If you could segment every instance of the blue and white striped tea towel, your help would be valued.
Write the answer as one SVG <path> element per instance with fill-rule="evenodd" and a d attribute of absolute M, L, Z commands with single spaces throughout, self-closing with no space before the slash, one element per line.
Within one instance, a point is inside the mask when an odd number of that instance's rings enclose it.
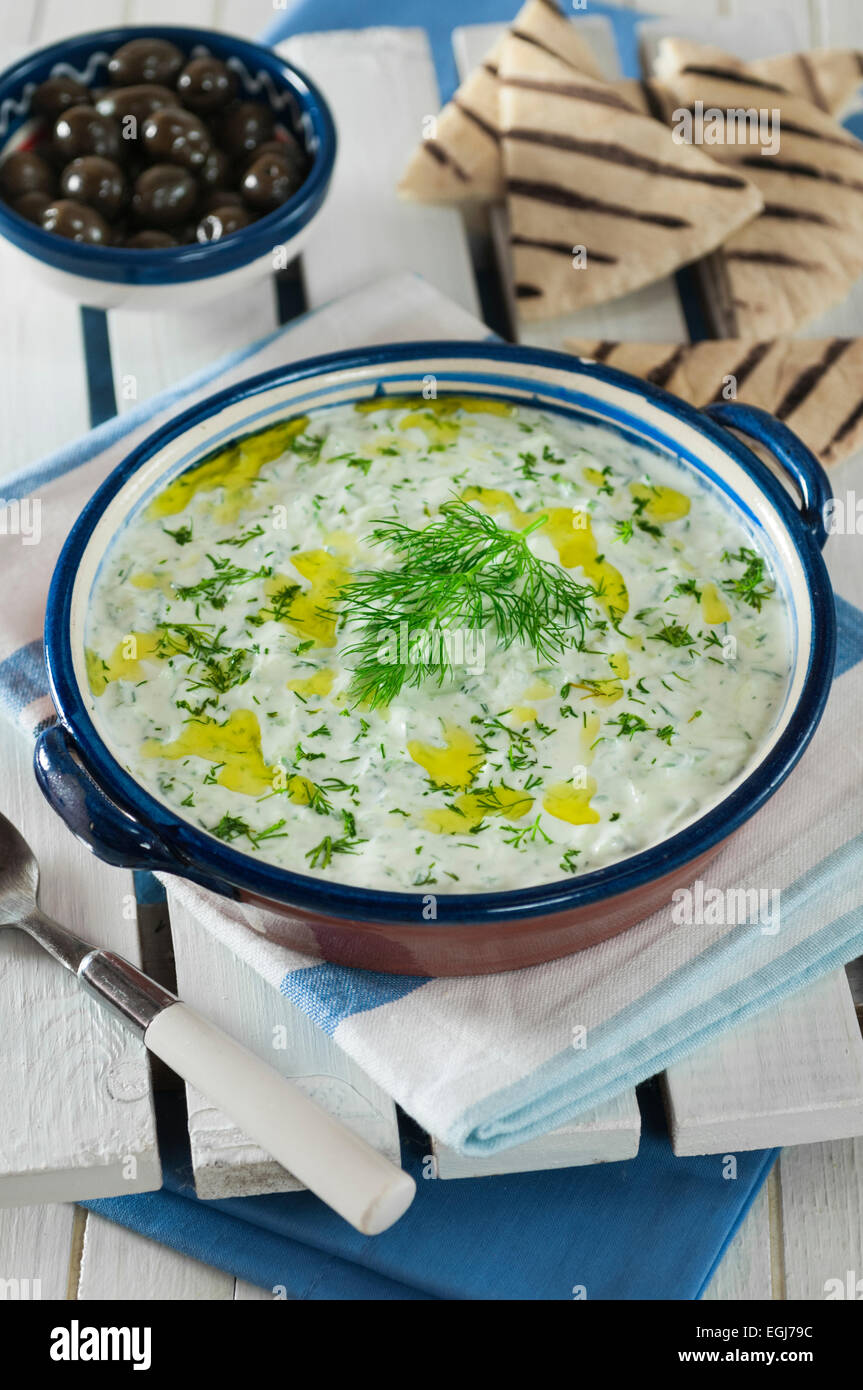
<path fill-rule="evenodd" d="M 169 888 L 211 931 L 325 1030 L 421 1124 L 449 1146 L 477 1155 L 523 1142 L 594 1108 L 747 1018 L 863 952 L 863 642 L 863 578 L 854 534 L 832 540 L 840 630 L 837 678 L 822 726 L 794 775 L 709 868 L 704 887 L 781 890 L 780 931 L 763 931 L 763 923 L 675 925 L 668 908 L 612 940 L 559 962 L 494 977 L 431 980 L 366 973 L 312 961 L 266 941 L 259 914 L 174 879 Z M 5 483 L 6 499 L 21 505 L 20 518 L 39 500 L 42 542 L 25 550 L 27 535 L 0 537 L 0 700 L 30 732 L 50 715 L 39 637 L 44 599 L 53 564 L 69 526 L 92 490 L 147 432 L 197 399 L 242 377 L 332 348 L 413 337 L 486 337 L 486 329 L 412 275 L 399 275 L 343 299 L 99 429 L 82 442 Z M 849 464 L 844 477 L 835 475 L 838 492 L 852 486 L 856 470 Z M 572 1046 L 576 1028 L 587 1046 Z"/>

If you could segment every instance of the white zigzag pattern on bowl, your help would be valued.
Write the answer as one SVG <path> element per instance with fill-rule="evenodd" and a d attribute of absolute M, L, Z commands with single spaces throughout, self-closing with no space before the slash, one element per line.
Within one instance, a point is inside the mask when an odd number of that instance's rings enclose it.
<path fill-rule="evenodd" d="M 301 127 L 308 142 L 311 137 L 311 125 L 305 113 L 301 112 L 291 91 L 279 91 L 270 74 L 264 71 L 252 74 L 240 58 L 232 56 L 225 60 L 227 66 L 236 72 L 246 90 L 254 95 L 264 91 L 268 101 L 274 110 L 281 111 L 290 106 L 296 126 Z M 97 51 L 91 54 L 84 69 L 78 70 L 66 62 L 59 62 L 50 69 L 50 77 L 64 76 L 73 78 L 88 86 L 92 83 L 99 67 L 107 64 L 110 54 L 103 51 Z M 28 83 L 23 89 L 21 99 L 6 98 L 0 106 L 0 141 L 7 136 L 11 119 L 28 113 L 36 84 Z M 204 45 L 197 45 L 191 51 L 190 57 L 210 56 L 210 52 Z"/>

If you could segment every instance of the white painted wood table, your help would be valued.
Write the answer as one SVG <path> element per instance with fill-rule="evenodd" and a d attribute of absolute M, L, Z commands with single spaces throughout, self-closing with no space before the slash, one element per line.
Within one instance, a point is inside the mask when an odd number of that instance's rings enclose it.
<path fill-rule="evenodd" d="M 8 933 L 0 941 L 0 1029 L 7 1043 L 0 1082 L 0 1277 L 39 1281 L 42 1298 L 261 1299 L 270 1295 L 70 1206 L 76 1196 L 151 1189 L 159 1178 L 148 1066 L 140 1048 L 92 1007 L 51 962 Z M 862 1138 L 863 1106 L 863 1048 L 843 971 L 673 1068 L 662 1078 L 673 1143 L 680 1155 L 789 1144 L 709 1288 L 708 1299 L 822 1298 L 825 1280 L 863 1269 Z M 329 207 L 300 267 L 305 302 L 312 307 L 386 271 L 414 268 L 466 309 L 480 312 L 472 262 L 462 220 L 456 212 L 400 207 L 391 197 L 392 184 L 427 115 L 437 110 L 437 86 L 425 36 L 418 30 L 297 37 L 288 50 L 320 83 L 334 107 L 342 147 Z M 7 330 L 0 382 L 6 443 L 0 474 L 18 468 L 84 433 L 91 422 L 80 313 L 73 305 L 23 286 L 0 256 L 0 288 Z M 185 316 L 109 314 L 107 324 L 116 408 L 122 410 L 277 326 L 280 296 L 266 281 L 252 293 Z M 86 935 L 135 957 L 139 952 L 131 875 L 99 865 L 62 832 L 32 785 L 27 748 L 5 729 L 0 732 L 1 803 L 38 847 L 45 872 L 47 905 Z M 68 33 L 123 21 L 197 23 L 251 35 L 271 22 L 275 8 L 264 0 L 38 0 L 0 0 L 0 62 Z M 750 55 L 756 43 L 766 51 L 831 43 L 863 47 L 863 17 L 854 0 L 785 0 L 753 25 L 747 0 L 658 0 L 635 8 L 671 15 L 669 31 L 682 28 Z M 176 974 L 182 994 L 272 1061 L 268 1027 L 277 1003 L 259 979 L 171 905 Z M 640 1119 L 632 1093 L 542 1140 L 487 1161 L 466 1160 L 432 1141 L 441 1179 L 626 1158 L 637 1150 Z M 317 1030 L 282 1001 L 277 1012 L 291 1034 L 280 1064 L 333 1105 L 383 1150 L 397 1152 L 394 1105 Z M 299 1185 L 194 1094 L 189 1095 L 190 1136 L 198 1190 L 208 1197 L 291 1189 Z M 516 333 L 521 341 L 558 345 L 564 335 L 685 339 L 684 317 L 672 282 L 577 319 Z M 155 973 L 173 968 L 166 910 L 154 905 L 142 910 L 144 960 Z M 462 71 L 482 56 L 496 27 L 479 25 L 455 35 L 455 54 Z M 616 71 L 616 51 L 602 19 L 581 19 L 610 75 Z M 863 301 L 855 294 L 853 310 L 859 333 Z M 500 217 L 492 227 L 499 248 Z"/>

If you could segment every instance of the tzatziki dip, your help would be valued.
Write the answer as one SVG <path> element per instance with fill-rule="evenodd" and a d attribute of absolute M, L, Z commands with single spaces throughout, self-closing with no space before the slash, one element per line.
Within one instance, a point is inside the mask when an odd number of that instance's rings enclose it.
<path fill-rule="evenodd" d="M 618 861 L 659 842 L 722 798 L 724 789 L 755 760 L 780 711 L 789 677 L 789 612 L 766 557 L 718 494 L 675 460 L 602 425 L 490 397 L 378 397 L 281 421 L 220 448 L 152 495 L 112 542 L 93 585 L 86 634 L 86 667 L 97 730 L 133 778 L 183 819 L 245 853 L 298 873 L 377 889 L 481 893 L 558 881 Z"/>

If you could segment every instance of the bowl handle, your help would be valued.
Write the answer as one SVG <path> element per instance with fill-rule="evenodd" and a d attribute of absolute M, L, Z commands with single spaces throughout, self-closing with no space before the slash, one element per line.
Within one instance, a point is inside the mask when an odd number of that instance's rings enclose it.
<path fill-rule="evenodd" d="M 828 507 L 834 495 L 824 469 L 815 456 L 789 428 L 761 408 L 734 402 L 719 402 L 705 407 L 703 413 L 724 427 L 731 428 L 764 445 L 799 491 L 802 504 L 800 511 L 801 518 L 820 548 L 824 547 L 828 534 L 826 522 Z"/>
<path fill-rule="evenodd" d="M 187 866 L 164 843 L 153 830 L 124 811 L 102 791 L 81 760 L 67 730 L 59 723 L 41 732 L 36 741 L 34 764 L 36 780 L 49 803 L 73 833 L 99 858 L 111 864 L 129 868 L 143 868 L 189 875 Z"/>

